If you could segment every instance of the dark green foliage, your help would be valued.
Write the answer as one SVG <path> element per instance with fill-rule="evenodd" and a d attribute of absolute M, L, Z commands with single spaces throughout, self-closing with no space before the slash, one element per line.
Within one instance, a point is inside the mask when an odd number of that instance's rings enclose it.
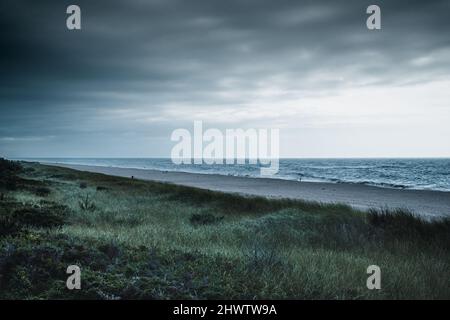
<path fill-rule="evenodd" d="M 121 255 L 121 249 L 119 244 L 115 242 L 111 242 L 100 246 L 99 249 L 101 251 L 107 255 L 111 260 L 117 258 Z"/>
<path fill-rule="evenodd" d="M 0 291 L 6 298 L 12 294 L 28 297 L 43 295 L 57 283 L 64 289 L 66 276 L 65 271 L 68 265 L 85 262 L 86 263 L 91 259 L 95 259 L 95 264 L 102 264 L 103 269 L 107 264 L 107 257 L 96 251 L 86 244 L 76 243 L 65 237 L 49 237 L 44 235 L 31 233 L 26 236 L 4 241 L 0 247 L 0 272 L 2 279 Z"/>
<path fill-rule="evenodd" d="M 81 189 L 86 189 L 87 187 L 87 183 L 85 182 L 81 182 L 79 186 Z"/>
<path fill-rule="evenodd" d="M 15 176 L 7 176 L 3 178 L 3 185 L 5 189 L 10 191 L 14 191 L 18 189 L 20 179 L 19 179 Z"/>
<path fill-rule="evenodd" d="M 254 238 L 249 247 L 247 251 L 243 253 L 246 259 L 247 263 L 247 272 L 260 272 L 264 270 L 269 270 L 272 272 L 281 272 L 283 267 L 287 267 L 286 263 L 286 259 L 280 255 L 280 251 L 275 246 L 265 243 L 258 238 Z"/>
<path fill-rule="evenodd" d="M 22 168 L 22 171 L 27 174 L 32 174 L 36 172 L 36 169 L 32 167 L 24 167 L 26 168 Z"/>
<path fill-rule="evenodd" d="M 96 206 L 94 202 L 90 199 L 89 194 L 85 194 L 87 195 L 82 199 L 79 202 L 79 207 L 84 211 L 94 211 L 96 208 Z"/>
<path fill-rule="evenodd" d="M 19 173 L 22 169 L 22 167 L 19 162 L 7 160 L 3 158 L 0 158 L 0 177 L 3 177 L 9 175 L 13 175 Z"/>
<path fill-rule="evenodd" d="M 0 215 L 0 237 L 2 237 L 10 235 L 14 235 L 18 233 L 22 228 L 14 218 L 13 215 L 1 214 Z"/>
<path fill-rule="evenodd" d="M 1 158 L 0 159 L 0 189 L 4 189 L 6 190 L 13 191 L 17 190 L 20 184 L 20 178 L 16 175 L 22 171 L 22 166 L 17 162 L 11 161 Z"/>
<path fill-rule="evenodd" d="M 0 190 L 12 191 L 25 190 L 30 191 L 35 194 L 42 197 L 48 196 L 50 194 L 51 190 L 45 186 L 45 183 L 41 181 L 30 179 L 26 179 L 21 176 L 26 175 L 32 175 L 35 171 L 35 169 L 31 167 L 23 167 L 22 164 L 16 161 L 11 161 L 0 158 Z"/>
<path fill-rule="evenodd" d="M 208 225 L 215 224 L 223 220 L 225 216 L 216 216 L 212 214 L 206 213 L 208 214 L 193 214 L 190 218 L 190 220 L 191 224 L 196 225 Z"/>
<path fill-rule="evenodd" d="M 9 235 L 13 235 L 17 233 L 21 230 L 21 226 L 17 222 L 13 216 L 12 211 L 20 205 L 17 202 L 9 200 L 4 199 L 3 201 L 0 201 L 0 237 Z"/>
<path fill-rule="evenodd" d="M 34 193 L 39 196 L 42 197 L 47 197 L 51 192 L 51 190 L 49 188 L 45 187 L 38 187 L 34 189 Z"/>
<path fill-rule="evenodd" d="M 97 186 L 96 190 L 99 191 L 105 191 L 110 190 L 106 187 L 102 186 Z"/>
<path fill-rule="evenodd" d="M 142 247 L 135 248 L 111 243 L 105 244 L 73 238 L 66 236 L 51 236 L 40 233 L 31 233 L 26 236 L 0 242 L 0 299 L 5 299 L 17 297 L 29 298 L 54 299 L 68 298 L 77 299 L 154 299 L 171 298 L 176 299 L 205 297 L 205 274 L 194 275 L 184 272 L 199 262 L 200 257 L 187 256 L 174 251 L 170 255 L 174 260 L 163 259 L 159 252 Z M 66 267 L 75 264 L 80 266 L 82 274 L 82 290 L 70 291 L 66 289 L 65 282 L 67 278 Z M 177 261 L 177 265 L 173 265 L 173 261 Z"/>
<path fill-rule="evenodd" d="M 436 243 L 438 248 L 443 248 L 450 251 L 450 218 L 437 219 L 430 221 L 425 220 L 408 211 L 400 209 L 394 210 L 386 210 L 388 209 L 379 210 L 371 209 L 367 215 L 367 219 L 373 230 L 383 237 L 384 241 L 409 241 L 418 244 L 429 244 Z"/>
<path fill-rule="evenodd" d="M 60 226 L 64 224 L 67 217 L 68 209 L 66 206 L 53 203 L 47 203 L 43 206 L 38 206 L 26 207 L 18 209 L 13 212 L 13 217 L 20 225 L 25 226 L 48 228 L 53 227 Z"/>
<path fill-rule="evenodd" d="M 16 234 L 23 229 L 28 227 L 47 228 L 55 227 L 63 225 L 66 221 L 69 211 L 69 210 L 66 206 L 57 204 L 58 203 L 43 201 L 37 205 L 31 205 L 23 204 L 13 201 L 0 202 L 0 235 L 12 235 Z"/>

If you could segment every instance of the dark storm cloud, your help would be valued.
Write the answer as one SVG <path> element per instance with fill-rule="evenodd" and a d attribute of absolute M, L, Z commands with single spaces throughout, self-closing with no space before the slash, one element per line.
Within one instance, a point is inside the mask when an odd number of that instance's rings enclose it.
<path fill-rule="evenodd" d="M 382 8 L 382 31 L 367 31 L 365 9 L 374 1 L 282 1 L 278 0 L 226 1 L 204 0 L 110 1 L 35 1 L 3 0 L 0 6 L 0 138 L 62 137 L 85 132 L 92 132 L 110 135 L 144 131 L 155 136 L 167 134 L 163 123 L 148 125 L 136 123 L 136 117 L 163 118 L 168 108 L 175 106 L 180 110 L 195 106 L 201 110 L 245 106 L 267 87 L 282 87 L 285 96 L 299 97 L 320 94 L 343 87 L 387 84 L 398 85 L 435 80 L 449 75 L 450 22 L 448 1 L 375 1 Z M 82 31 L 68 31 L 65 26 L 66 6 L 77 3 L 82 10 Z M 127 117 L 119 112 L 125 109 L 136 115 Z M 165 119 L 171 125 L 183 119 Z"/>

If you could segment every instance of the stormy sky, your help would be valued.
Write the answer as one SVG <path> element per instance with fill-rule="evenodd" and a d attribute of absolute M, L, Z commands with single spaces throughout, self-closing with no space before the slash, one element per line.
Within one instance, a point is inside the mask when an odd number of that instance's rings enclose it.
<path fill-rule="evenodd" d="M 1 0 L 0 8 L 0 157 L 169 157 L 173 144 L 170 140 L 171 131 L 177 128 L 192 129 L 194 120 L 202 120 L 206 128 L 280 128 L 281 157 L 393 157 L 450 156 L 450 1 L 382 1 L 220 0 L 129 0 L 125 1 L 101 0 L 41 1 Z M 74 3 L 81 7 L 81 30 L 71 31 L 66 28 L 66 7 Z M 371 31 L 366 28 L 366 8 L 372 4 L 380 5 L 382 30 Z"/>

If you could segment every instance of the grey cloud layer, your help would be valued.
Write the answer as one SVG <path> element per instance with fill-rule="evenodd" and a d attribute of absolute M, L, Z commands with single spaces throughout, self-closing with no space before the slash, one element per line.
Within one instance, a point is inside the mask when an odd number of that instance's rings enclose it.
<path fill-rule="evenodd" d="M 74 1 L 36 1 L 4 0 L 0 5 L 0 37 L 2 45 L 0 52 L 0 137 L 57 136 L 71 135 L 78 132 L 116 133 L 143 130 L 156 136 L 165 134 L 163 124 L 154 124 L 151 129 L 113 111 L 129 110 L 140 116 L 163 120 L 170 108 L 203 110 L 244 108 L 267 89 L 280 89 L 280 98 L 298 99 L 347 87 L 387 84 L 400 85 L 411 82 L 425 82 L 448 77 L 450 69 L 450 5 L 448 1 L 376 1 L 382 9 L 382 31 L 370 32 L 365 27 L 365 10 L 372 1 L 303 1 L 257 0 L 245 1 L 187 0 L 75 1 L 82 8 L 82 31 L 68 31 L 65 27 L 65 8 Z M 183 119 L 165 119 L 170 125 Z"/>

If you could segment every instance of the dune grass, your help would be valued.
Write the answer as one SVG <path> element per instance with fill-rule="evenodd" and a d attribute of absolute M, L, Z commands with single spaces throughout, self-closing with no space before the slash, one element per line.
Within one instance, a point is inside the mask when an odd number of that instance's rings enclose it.
<path fill-rule="evenodd" d="M 20 168 L 2 170 L 0 189 L 0 298 L 175 299 L 203 299 L 449 299 L 448 272 L 450 265 L 450 219 L 425 221 L 404 210 L 361 212 L 344 205 L 326 205 L 287 199 L 275 200 L 258 197 L 247 197 L 168 184 L 109 176 L 23 162 Z M 70 291 L 65 288 L 66 269 L 69 264 L 78 264 L 82 270 L 82 291 Z M 366 286 L 366 268 L 374 264 L 380 266 L 382 273 L 382 290 L 368 290 Z"/>

